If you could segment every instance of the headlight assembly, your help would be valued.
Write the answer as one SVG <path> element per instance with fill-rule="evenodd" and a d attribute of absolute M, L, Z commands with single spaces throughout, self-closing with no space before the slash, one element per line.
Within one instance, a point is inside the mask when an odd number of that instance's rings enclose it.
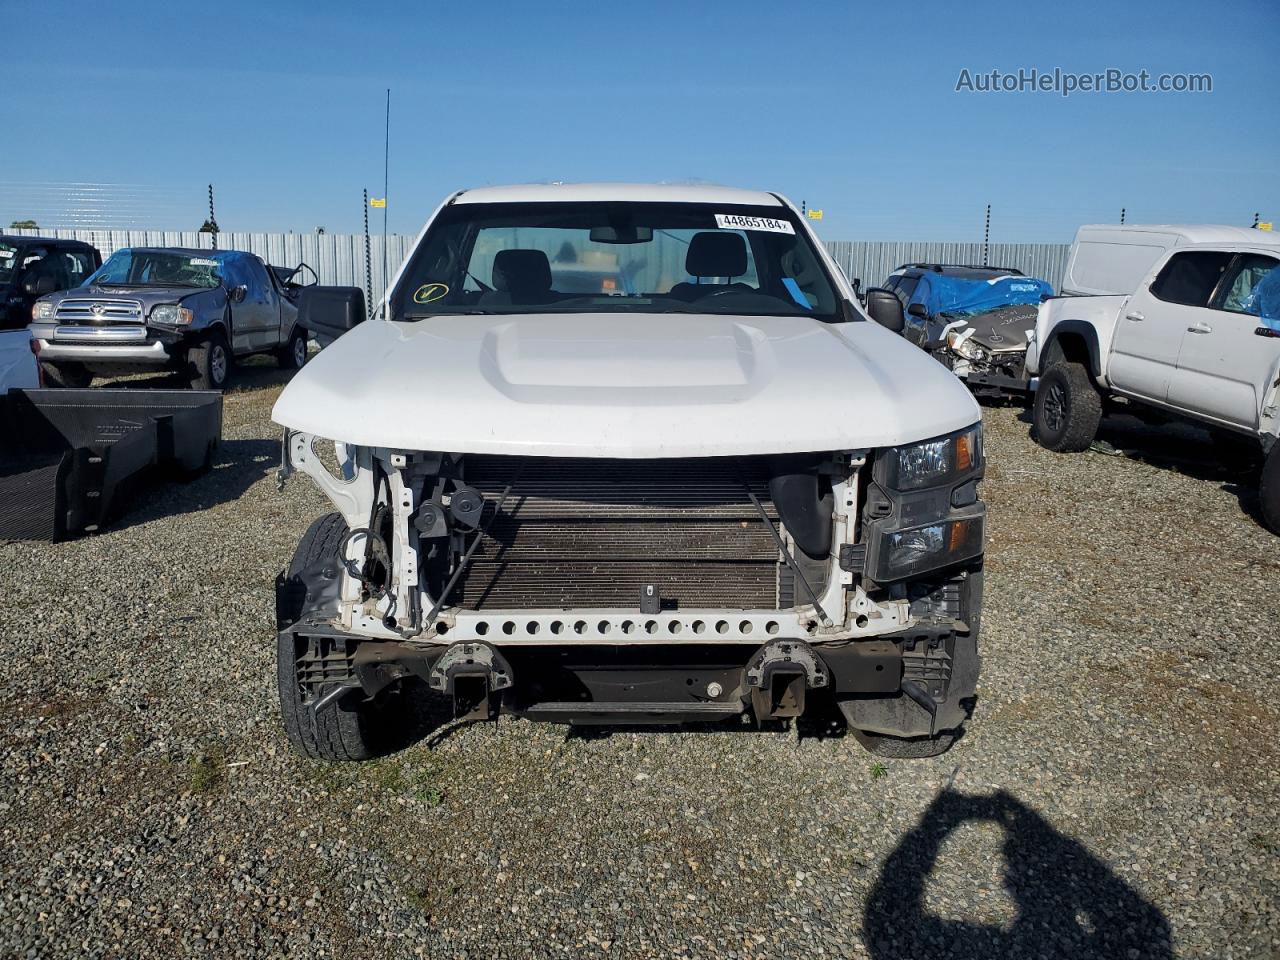
<path fill-rule="evenodd" d="M 177 304 L 161 304 L 156 306 L 151 310 L 150 319 L 154 323 L 171 326 L 188 325 L 194 321 L 194 312 Z"/>
<path fill-rule="evenodd" d="M 36 321 L 44 320 L 52 318 L 54 314 L 54 306 L 52 302 L 40 300 L 36 302 L 32 308 L 32 318 Z"/>
<path fill-rule="evenodd" d="M 972 360 L 986 360 L 989 356 L 988 351 L 973 340 L 972 335 L 966 337 L 958 331 L 951 331 L 947 336 L 947 345 L 955 353 L 962 358 Z"/>
<path fill-rule="evenodd" d="M 904 491 L 955 484 L 980 470 L 983 464 L 982 428 L 980 423 L 953 434 L 932 440 L 891 449 L 885 452 L 883 484 L 890 489 Z"/>
<path fill-rule="evenodd" d="M 896 580 L 917 573 L 940 568 L 979 556 L 983 552 L 984 534 L 984 513 L 973 509 L 969 515 L 950 518 L 939 522 L 884 533 L 873 558 L 869 557 L 868 571 L 873 579 L 883 582 Z"/>

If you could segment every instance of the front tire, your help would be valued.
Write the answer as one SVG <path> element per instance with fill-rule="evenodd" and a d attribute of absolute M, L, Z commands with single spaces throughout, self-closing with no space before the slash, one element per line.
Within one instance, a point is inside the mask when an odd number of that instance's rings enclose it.
<path fill-rule="evenodd" d="M 1280 441 L 1276 441 L 1272 447 L 1264 462 L 1260 478 L 1259 491 L 1260 510 L 1265 523 L 1272 532 L 1280 534 Z"/>
<path fill-rule="evenodd" d="M 905 739 L 864 732 L 858 732 L 858 738 L 866 749 L 877 756 L 896 759 L 920 759 L 938 756 L 947 752 L 958 738 L 957 731 L 944 731 L 934 736 Z"/>
<path fill-rule="evenodd" d="M 1095 440 L 1102 415 L 1102 399 L 1085 368 L 1080 363 L 1058 362 L 1049 368 L 1040 379 L 1033 406 L 1033 422 L 1036 440 L 1042 447 L 1057 452 L 1078 452 L 1087 449 Z"/>
<path fill-rule="evenodd" d="M 230 378 L 232 358 L 225 334 L 219 328 L 211 331 L 203 342 L 187 351 L 187 360 L 189 371 L 188 380 L 190 388 L 196 390 L 225 390 Z"/>
<path fill-rule="evenodd" d="M 278 634 L 277 675 L 281 715 L 288 738 L 295 751 L 305 757 L 335 761 L 363 761 L 380 755 L 392 748 L 391 737 L 396 728 L 394 704 L 362 702 L 359 690 L 316 714 L 304 697 L 299 675 L 300 660 L 311 651 L 312 644 L 327 642 L 322 638 L 301 637 L 289 631 Z M 338 550 L 349 528 L 340 514 L 331 513 L 318 518 L 305 533 L 285 573 L 285 580 L 277 597 L 277 618 L 282 627 L 294 623 L 302 614 L 306 591 L 297 589 L 299 572 L 327 560 L 340 567 Z M 348 642 L 334 639 L 335 644 Z"/>

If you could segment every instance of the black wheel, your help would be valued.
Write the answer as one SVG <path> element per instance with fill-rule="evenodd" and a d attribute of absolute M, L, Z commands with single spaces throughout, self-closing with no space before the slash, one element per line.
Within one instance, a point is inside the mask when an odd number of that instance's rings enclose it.
<path fill-rule="evenodd" d="M 1263 465 L 1259 488 L 1260 509 L 1266 525 L 1275 533 L 1280 534 L 1280 441 L 1274 443 Z"/>
<path fill-rule="evenodd" d="M 84 388 L 90 386 L 94 376 L 80 363 L 67 363 L 57 364 L 41 361 L 43 383 L 47 386 L 66 388 Z"/>
<path fill-rule="evenodd" d="M 308 332 L 296 323 L 294 329 L 288 341 L 276 353 L 276 358 L 280 368 L 288 370 L 298 370 L 306 363 L 308 347 Z"/>
<path fill-rule="evenodd" d="M 1095 439 L 1102 414 L 1101 398 L 1086 369 L 1078 363 L 1060 362 L 1050 367 L 1040 379 L 1033 406 L 1033 423 L 1037 442 L 1045 448 L 1058 452 L 1076 452 L 1086 450 Z"/>
<path fill-rule="evenodd" d="M 278 687 L 282 719 L 291 745 L 301 756 L 336 761 L 361 761 L 381 755 L 393 747 L 390 736 L 396 730 L 395 703 L 365 703 L 358 691 L 315 715 L 304 699 L 299 677 L 299 661 L 309 653 L 333 653 L 332 649 L 312 651 L 311 644 L 322 643 L 332 647 L 345 641 L 328 638 L 306 638 L 283 632 L 278 636 Z M 277 593 L 277 619 L 283 625 L 292 624 L 301 614 L 306 593 L 290 586 L 300 571 L 330 557 L 338 564 L 338 549 L 349 528 L 339 513 L 330 513 L 317 519 L 305 533 L 285 573 L 285 582 Z"/>
<path fill-rule="evenodd" d="M 213 329 L 202 343 L 189 349 L 187 353 L 187 361 L 189 369 L 188 379 L 191 389 L 204 390 L 224 390 L 229 380 L 232 366 L 232 358 L 225 334 L 219 329 Z"/>
<path fill-rule="evenodd" d="M 905 739 L 864 732 L 858 732 L 858 738 L 865 748 L 877 756 L 898 759 L 918 759 L 938 756 L 947 752 L 958 738 L 956 731 L 944 731 L 932 737 L 924 737 Z"/>

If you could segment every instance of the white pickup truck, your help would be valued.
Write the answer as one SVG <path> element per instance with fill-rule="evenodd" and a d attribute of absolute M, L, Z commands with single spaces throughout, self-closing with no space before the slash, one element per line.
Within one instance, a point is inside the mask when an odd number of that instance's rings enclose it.
<path fill-rule="evenodd" d="M 1264 231 L 1226 226 L 1082 227 L 1070 255 L 1062 289 L 1069 294 L 1042 303 L 1026 365 L 1039 380 L 1032 419 L 1039 444 L 1060 452 L 1085 450 L 1094 441 L 1106 401 L 1116 396 L 1196 421 L 1204 426 L 1257 440 L 1265 457 L 1260 487 L 1261 510 L 1269 527 L 1280 532 L 1280 352 L 1280 237 Z"/>
<path fill-rule="evenodd" d="M 867 311 L 795 207 L 774 194 L 705 186 L 568 184 L 478 189 L 453 194 L 432 217 L 375 319 L 340 336 L 286 387 L 272 413 L 285 430 L 283 471 L 309 474 L 337 508 L 313 524 L 277 585 L 279 700 L 289 739 L 306 756 L 366 759 L 405 730 L 398 713 L 416 686 L 452 700 L 457 713 L 478 718 L 503 712 L 564 723 L 626 723 L 788 718 L 837 707 L 861 742 L 882 755 L 927 757 L 946 750 L 969 715 L 977 679 L 985 510 L 977 489 L 984 470 L 980 409 L 956 377 L 902 338 L 903 305 L 891 291 L 869 291 Z"/>

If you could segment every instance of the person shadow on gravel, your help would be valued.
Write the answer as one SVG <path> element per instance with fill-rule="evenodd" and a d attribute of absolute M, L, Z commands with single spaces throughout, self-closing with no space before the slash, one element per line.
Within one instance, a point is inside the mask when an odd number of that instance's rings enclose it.
<path fill-rule="evenodd" d="M 1070 958 L 1074 960 L 1173 960 L 1171 928 L 1165 916 L 1077 841 L 1055 830 L 1042 816 L 1003 790 L 990 795 L 967 795 L 948 789 L 943 790 L 888 857 L 869 895 L 863 922 L 864 943 L 874 960 L 924 960 L 935 957 L 1021 960 L 1025 958 Z M 945 839 L 962 824 L 991 822 L 1003 829 L 1004 885 L 1017 906 L 1017 918 L 1007 927 L 944 918 L 926 911 L 925 888 Z"/>

